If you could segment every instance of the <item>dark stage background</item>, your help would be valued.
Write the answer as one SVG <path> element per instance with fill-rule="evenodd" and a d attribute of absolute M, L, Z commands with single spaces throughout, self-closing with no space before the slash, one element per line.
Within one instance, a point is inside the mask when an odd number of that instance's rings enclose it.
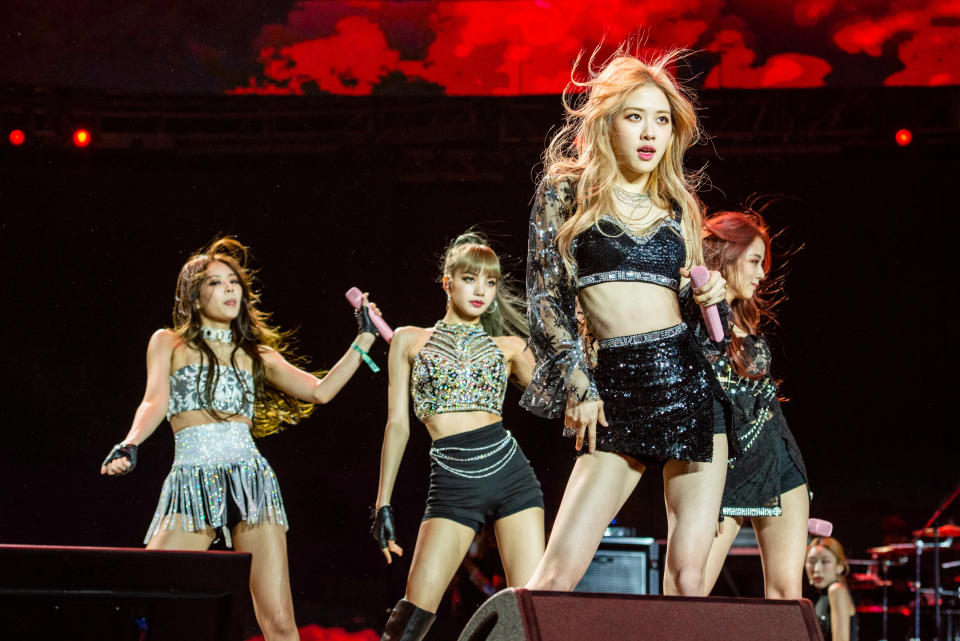
<path fill-rule="evenodd" d="M 354 321 L 342 293 L 353 284 L 368 289 L 392 325 L 430 325 L 444 313 L 436 259 L 449 238 L 478 222 L 504 253 L 522 259 L 538 149 L 545 134 L 561 118 L 557 97 L 545 97 L 514 141 L 473 142 L 465 151 L 479 171 L 469 179 L 445 177 L 397 152 L 413 140 L 356 136 L 350 144 L 298 154 L 38 148 L 0 150 L 0 253 L 3 270 L 4 400 L 0 414 L 6 435 L 0 455 L 0 543 L 140 546 L 173 453 L 166 423 L 142 446 L 137 471 L 123 478 L 99 477 L 100 460 L 125 433 L 143 392 L 145 347 L 152 331 L 168 324 L 177 270 L 189 253 L 223 231 L 253 246 L 267 309 L 284 328 L 299 327 L 300 349 L 318 368 L 335 362 L 354 336 Z M 954 387 L 956 278 L 953 273 L 957 229 L 954 183 L 957 119 L 955 92 L 912 94 L 910 89 L 889 89 L 870 95 L 869 108 L 909 125 L 911 101 L 953 104 L 953 139 L 917 136 L 905 149 L 893 144 L 892 128 L 826 140 L 829 126 L 800 90 L 776 104 L 795 131 L 805 131 L 806 146 L 723 137 L 697 149 L 690 164 L 707 162 L 715 188 L 703 194 L 711 209 L 734 207 L 755 192 L 784 196 L 766 212 L 774 229 L 784 229 L 781 246 L 805 246 L 791 261 L 781 327 L 774 329 L 774 373 L 785 380 L 786 413 L 806 458 L 815 494 L 811 515 L 831 520 L 854 557 L 881 541 L 881 518 L 896 514 L 917 529 L 958 478 Z M 380 444 L 386 411 L 386 376 L 363 369 L 337 398 L 301 425 L 259 443 L 281 480 L 290 517 L 289 554 L 298 613 L 335 623 L 358 615 L 380 626 L 384 612 L 401 594 L 428 482 L 427 436 L 416 422 L 393 498 L 407 556 L 388 568 L 368 535 L 368 509 L 375 499 Z M 518 390 L 509 390 L 505 417 L 538 472 L 546 494 L 548 520 L 555 513 L 573 457 L 572 441 L 560 438 L 560 422 L 536 419 L 517 408 Z M 619 516 L 642 535 L 665 536 L 661 481 L 650 474 Z M 761 109 L 748 94 L 707 93 L 707 129 L 722 135 L 724 123 Z M 413 114 L 465 104 L 423 97 L 405 99 Z M 351 104 L 359 111 L 393 103 L 389 98 L 359 98 Z M 851 98 L 824 88 L 815 94 L 828 103 Z M 250 96 L 265 112 L 279 104 Z M 377 362 L 386 363 L 385 345 L 373 349 Z"/>

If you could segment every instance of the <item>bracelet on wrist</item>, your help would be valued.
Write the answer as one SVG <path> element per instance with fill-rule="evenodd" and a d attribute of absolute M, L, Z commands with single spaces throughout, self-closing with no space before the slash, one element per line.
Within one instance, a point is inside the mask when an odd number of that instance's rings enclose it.
<path fill-rule="evenodd" d="M 356 342 L 353 342 L 350 347 L 359 353 L 361 358 L 374 373 L 380 372 L 380 369 L 365 350 L 359 346 Z"/>

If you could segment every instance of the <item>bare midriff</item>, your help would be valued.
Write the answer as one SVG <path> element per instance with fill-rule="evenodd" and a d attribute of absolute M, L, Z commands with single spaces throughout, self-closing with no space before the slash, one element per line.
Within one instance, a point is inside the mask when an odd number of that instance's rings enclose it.
<path fill-rule="evenodd" d="M 677 294 L 672 289 L 651 283 L 635 282 L 608 282 L 594 285 L 580 290 L 578 295 L 581 306 L 587 318 L 590 329 L 597 340 L 644 333 L 674 326 L 682 322 Z"/>
<path fill-rule="evenodd" d="M 424 423 L 432 440 L 467 432 L 501 421 L 501 416 L 485 411 L 468 411 L 437 414 L 427 417 Z"/>
<path fill-rule="evenodd" d="M 173 432 L 175 434 L 182 430 L 199 425 L 224 422 L 230 422 L 243 423 L 252 426 L 252 422 L 249 417 L 242 415 L 231 415 L 223 418 L 219 418 L 204 410 L 188 410 L 177 414 L 171 417 L 169 421 Z"/>

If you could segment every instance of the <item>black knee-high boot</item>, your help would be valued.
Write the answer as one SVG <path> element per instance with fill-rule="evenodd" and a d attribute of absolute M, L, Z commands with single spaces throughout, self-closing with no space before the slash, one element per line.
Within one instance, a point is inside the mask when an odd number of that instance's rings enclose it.
<path fill-rule="evenodd" d="M 405 599 L 401 599 L 394 608 L 387 622 L 381 641 L 422 641 L 435 619 L 436 615 L 420 608 Z"/>

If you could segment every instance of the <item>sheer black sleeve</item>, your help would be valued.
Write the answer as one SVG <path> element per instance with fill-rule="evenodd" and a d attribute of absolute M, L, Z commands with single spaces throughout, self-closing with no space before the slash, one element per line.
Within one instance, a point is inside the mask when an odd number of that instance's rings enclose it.
<path fill-rule="evenodd" d="M 570 278 L 556 243 L 557 230 L 570 213 L 574 197 L 572 184 L 563 180 L 554 185 L 544 181 L 538 190 L 530 217 L 526 285 L 531 346 L 537 362 L 532 378 L 520 402 L 521 406 L 539 416 L 553 418 L 562 415 L 568 397 L 581 401 L 599 400 L 599 395 L 589 367 L 577 328 L 575 279 Z"/>
<path fill-rule="evenodd" d="M 724 332 L 724 339 L 720 342 L 715 342 L 710 337 L 700 307 L 693 298 L 692 288 L 688 282 L 678 294 L 682 318 L 693 334 L 707 360 L 712 363 L 722 355 L 727 353 L 733 333 L 733 315 L 729 304 L 725 301 L 718 303 L 717 307 Z"/>

